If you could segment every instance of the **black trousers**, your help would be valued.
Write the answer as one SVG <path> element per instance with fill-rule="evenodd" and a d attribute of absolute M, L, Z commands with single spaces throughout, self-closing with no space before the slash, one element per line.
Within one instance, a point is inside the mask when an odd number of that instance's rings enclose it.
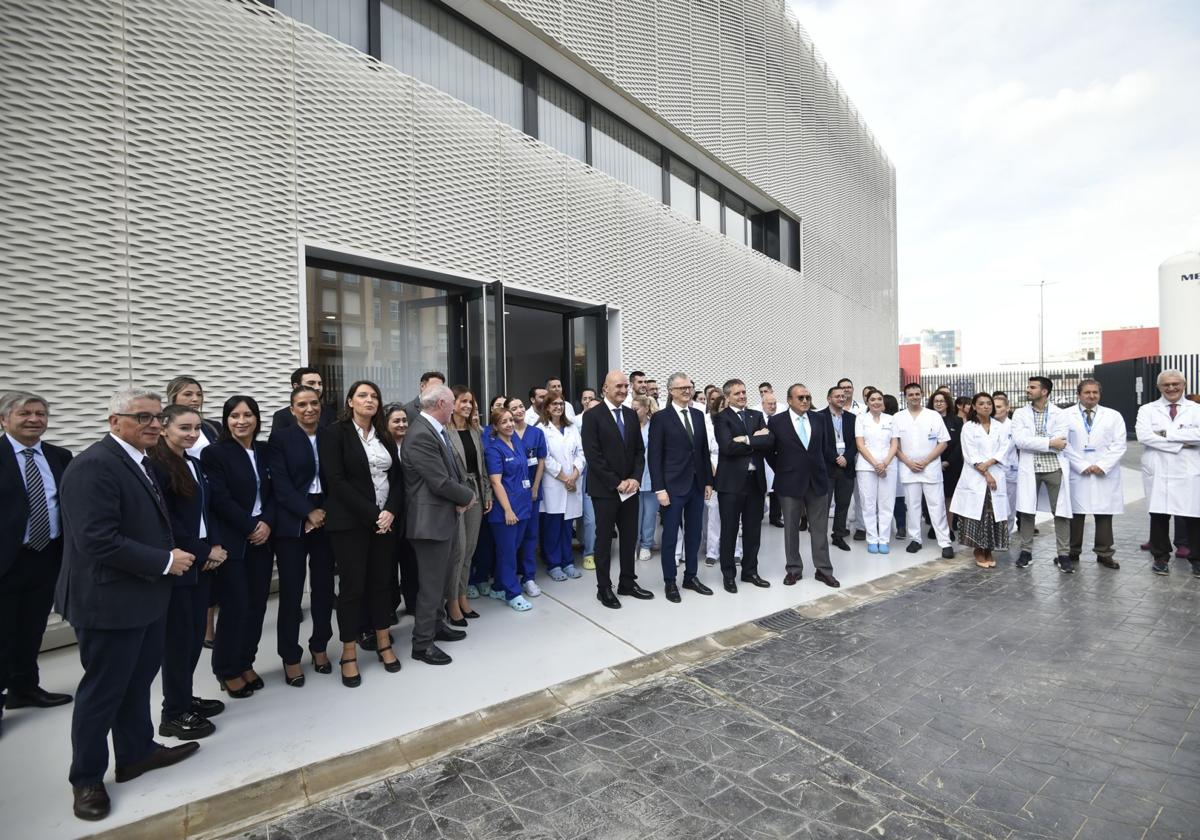
<path fill-rule="evenodd" d="M 62 561 L 62 542 L 60 538 L 51 541 L 43 550 L 37 551 L 24 547 L 20 548 L 13 563 L 0 580 L 0 696 L 8 689 L 20 692 L 32 690 L 39 685 L 38 654 L 53 601 L 55 586 Z"/>
<path fill-rule="evenodd" d="M 275 549 L 279 578 L 277 637 L 277 652 L 284 664 L 293 665 L 301 661 L 303 650 L 299 643 L 300 626 L 303 619 L 302 601 L 306 576 L 306 572 L 310 573 L 311 594 L 310 605 L 313 627 L 308 642 L 309 650 L 324 652 L 332 635 L 332 617 L 334 602 L 334 557 L 328 534 L 321 528 L 298 537 L 280 537 L 275 540 Z"/>
<path fill-rule="evenodd" d="M 187 586 L 178 585 L 173 588 L 166 618 L 162 672 L 163 703 L 162 714 L 164 719 L 175 718 L 189 711 L 193 695 L 193 674 L 202 652 L 211 582 L 216 572 L 200 572 L 198 584 Z"/>
<path fill-rule="evenodd" d="M 156 748 L 150 710 L 150 687 L 163 659 L 166 616 L 147 626 L 116 630 L 75 628 L 79 652 L 84 671 L 75 696 L 71 725 L 72 759 L 68 780 L 74 786 L 101 784 L 108 766 L 108 737 L 111 730 L 117 766 L 127 766 L 143 760 Z"/>
<path fill-rule="evenodd" d="M 639 497 L 636 493 L 623 502 L 616 498 L 592 498 L 596 521 L 595 551 L 596 579 L 598 589 L 611 588 L 612 584 L 610 574 L 612 541 L 615 529 L 619 536 L 619 561 L 620 565 L 619 588 L 636 583 L 635 560 L 639 521 Z"/>
<path fill-rule="evenodd" d="M 387 630 L 393 623 L 391 580 L 395 560 L 396 542 L 394 533 L 377 534 L 372 527 L 329 532 L 338 577 L 337 620 L 340 641 L 345 642 L 356 642 L 362 629 Z"/>
<path fill-rule="evenodd" d="M 411 544 L 403 534 L 403 524 L 397 532 L 397 546 L 400 581 L 400 588 L 405 609 L 409 612 L 415 614 L 419 588 L 419 578 L 416 554 Z"/>
<path fill-rule="evenodd" d="M 1158 513 L 1150 513 L 1151 522 L 1150 535 L 1151 552 L 1155 561 L 1165 563 L 1169 562 L 1173 552 L 1173 547 L 1170 537 L 1170 525 L 1172 517 L 1168 514 Z M 1180 523 L 1184 526 L 1189 546 L 1193 548 L 1200 545 L 1200 517 L 1188 517 L 1176 516 L 1176 536 L 1178 540 Z M 1200 556 L 1193 554 L 1191 558 L 1192 562 L 1200 562 Z"/>
<path fill-rule="evenodd" d="M 768 514 L 768 518 L 770 522 L 782 522 L 782 512 L 778 494 L 772 491 L 768 495 L 768 501 L 769 505 Z"/>
<path fill-rule="evenodd" d="M 758 560 L 765 495 L 758 487 L 755 473 L 748 471 L 745 485 L 741 492 L 718 492 L 718 509 L 720 517 L 720 564 L 723 576 L 727 579 L 736 576 L 736 563 L 734 556 L 740 522 L 742 537 L 742 575 L 757 574 Z"/>
<path fill-rule="evenodd" d="M 848 465 L 846 468 L 832 467 L 829 472 L 831 481 L 831 493 L 834 503 L 834 513 L 832 531 L 833 536 L 845 536 L 850 533 L 846 526 L 850 505 L 853 497 L 856 481 L 855 470 Z"/>
<path fill-rule="evenodd" d="M 269 544 L 259 545 L 246 545 L 244 558 L 228 560 L 219 567 L 218 581 L 221 588 L 220 601 L 212 659 L 212 668 L 215 675 L 224 680 L 236 678 L 253 667 L 262 631 L 273 568 L 273 552 Z"/>

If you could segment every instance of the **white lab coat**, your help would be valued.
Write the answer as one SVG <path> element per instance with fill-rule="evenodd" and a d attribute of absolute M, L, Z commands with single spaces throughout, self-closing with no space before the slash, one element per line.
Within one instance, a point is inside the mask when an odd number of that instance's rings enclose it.
<path fill-rule="evenodd" d="M 1035 452 L 1053 452 L 1049 445 L 1050 440 L 1057 437 L 1066 438 L 1070 432 L 1067 412 L 1048 402 L 1046 436 L 1037 436 L 1032 406 L 1026 405 L 1016 411 L 1012 418 L 1011 429 L 1014 443 L 1018 451 L 1019 470 L 1016 508 L 1019 513 L 1034 513 L 1039 510 L 1050 512 L 1048 493 L 1043 488 L 1039 493 L 1036 482 Z M 1056 453 L 1062 476 L 1057 506 L 1053 513 L 1055 517 L 1071 518 L 1073 514 L 1071 503 L 1071 475 L 1070 464 L 1064 449 Z"/>
<path fill-rule="evenodd" d="M 573 425 L 567 425 L 561 432 L 555 427 L 544 424 L 538 425 L 545 436 L 547 448 L 541 491 L 542 497 L 540 510 L 544 513 L 561 514 L 568 520 L 581 517 L 583 508 L 582 472 L 586 464 L 579 429 Z M 565 469 L 575 468 L 581 472 L 574 492 L 567 490 L 566 485 L 556 477 Z"/>
<path fill-rule="evenodd" d="M 1073 514 L 1121 514 L 1124 510 L 1123 485 L 1120 462 L 1126 450 L 1126 427 L 1122 415 L 1115 410 L 1098 405 L 1095 410 L 1092 428 L 1088 431 L 1082 409 L 1079 405 L 1065 411 L 1069 421 L 1068 445 L 1066 451 L 1072 472 L 1070 488 Z M 1103 475 L 1082 475 L 1083 470 L 1094 465 L 1103 470 Z"/>
<path fill-rule="evenodd" d="M 1135 427 L 1136 437 L 1144 446 L 1142 461 L 1150 512 L 1190 517 L 1200 517 L 1200 405 L 1181 397 L 1176 418 L 1172 421 L 1169 415 L 1169 405 L 1164 397 L 1142 407 L 1138 411 Z"/>
<path fill-rule="evenodd" d="M 994 459 L 998 462 L 989 467 L 988 472 L 996 482 L 996 488 L 991 495 L 994 519 L 998 522 L 1007 522 L 1009 510 L 1007 483 L 1008 470 L 1006 458 L 1010 457 L 1011 443 L 1010 424 L 992 421 L 987 432 L 979 422 L 964 422 L 961 438 L 964 466 L 950 505 L 951 512 L 973 520 L 981 520 L 987 487 L 986 479 L 973 465 Z"/>

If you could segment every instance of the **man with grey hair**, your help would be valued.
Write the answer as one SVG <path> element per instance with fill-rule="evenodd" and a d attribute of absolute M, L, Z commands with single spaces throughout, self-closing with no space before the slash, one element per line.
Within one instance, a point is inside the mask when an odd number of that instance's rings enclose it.
<path fill-rule="evenodd" d="M 103 781 L 109 762 L 108 737 L 112 732 L 118 784 L 185 759 L 200 747 L 195 741 L 172 748 L 155 743 L 150 708 L 150 686 L 163 660 L 166 616 L 175 576 L 183 575 L 195 561 L 195 556 L 175 546 L 168 513 L 146 453 L 161 435 L 161 397 L 152 391 L 127 387 L 114 395 L 109 405 L 109 433 L 72 461 L 62 478 L 61 495 L 64 565 L 55 594 L 59 611 L 73 626 L 84 671 L 78 687 L 71 728 L 72 758 L 69 779 L 73 788 L 75 816 L 91 821 L 106 817 L 111 805 Z"/>
<path fill-rule="evenodd" d="M 1186 381 L 1181 371 L 1169 369 L 1158 374 L 1157 385 L 1162 397 L 1139 408 L 1135 426 L 1137 439 L 1143 444 L 1142 469 L 1151 520 L 1152 571 L 1159 575 L 1169 575 L 1169 562 L 1172 548 L 1169 533 L 1170 517 L 1181 517 L 1186 526 L 1189 544 L 1194 551 L 1200 544 L 1200 405 L 1185 398 Z M 1190 555 L 1192 574 L 1200 578 L 1200 556 Z"/>
<path fill-rule="evenodd" d="M 0 424 L 4 431 L 0 438 L 0 726 L 4 708 L 51 707 L 70 703 L 71 695 L 47 692 L 40 687 L 37 658 L 53 600 L 55 584 L 62 562 L 62 537 L 58 487 L 73 453 L 43 441 L 51 411 L 47 400 L 31 392 L 9 392 L 0 401 Z"/>
<path fill-rule="evenodd" d="M 452 595 L 454 586 L 453 564 L 460 532 L 458 518 L 478 500 L 467 480 L 466 465 L 455 452 L 446 429 L 453 411 L 454 394 L 444 383 L 426 381 L 418 400 L 421 410 L 412 416 L 404 443 L 403 464 L 406 498 L 406 533 L 416 557 L 420 585 L 416 604 L 411 656 L 415 659 L 433 665 L 446 665 L 453 660 L 434 643 L 462 640 L 467 634 L 445 624 L 445 605 Z"/>

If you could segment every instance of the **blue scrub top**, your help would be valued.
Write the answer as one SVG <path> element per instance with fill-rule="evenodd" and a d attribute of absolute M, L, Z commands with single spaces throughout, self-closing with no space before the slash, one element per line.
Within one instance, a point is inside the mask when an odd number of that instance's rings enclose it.
<path fill-rule="evenodd" d="M 508 497 L 511 508 L 520 520 L 529 520 L 532 514 L 531 480 L 528 475 L 525 450 L 520 438 L 515 433 L 512 437 L 513 448 L 511 450 L 498 435 L 489 439 L 485 446 L 485 461 L 488 475 L 500 475 L 502 484 Z M 496 501 L 487 516 L 489 522 L 505 523 L 504 508 Z M 530 486 L 524 486 L 528 482 Z"/>
<path fill-rule="evenodd" d="M 538 427 L 527 424 L 523 438 L 514 428 L 514 439 L 520 439 L 525 450 L 528 467 L 528 477 L 531 483 L 531 487 L 537 471 L 537 459 L 545 459 L 547 455 L 547 445 L 543 431 Z M 540 500 L 541 494 L 532 500 L 536 502 Z"/>

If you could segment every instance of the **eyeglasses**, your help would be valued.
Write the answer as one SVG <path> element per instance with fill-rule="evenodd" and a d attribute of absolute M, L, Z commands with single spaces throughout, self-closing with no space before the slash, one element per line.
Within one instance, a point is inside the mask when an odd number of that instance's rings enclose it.
<path fill-rule="evenodd" d="M 693 390 L 693 386 L 686 385 L 684 386 L 676 386 L 669 389 L 669 390 L 674 391 L 678 391 L 689 392 Z"/>
<path fill-rule="evenodd" d="M 160 424 L 165 423 L 166 415 L 161 413 L 141 412 L 137 413 L 115 413 L 114 416 L 129 418 L 134 420 L 140 426 L 145 427 L 157 420 Z"/>
<path fill-rule="evenodd" d="M 555 401 L 550 403 L 550 407 L 564 407 L 565 403 L 562 401 Z"/>

